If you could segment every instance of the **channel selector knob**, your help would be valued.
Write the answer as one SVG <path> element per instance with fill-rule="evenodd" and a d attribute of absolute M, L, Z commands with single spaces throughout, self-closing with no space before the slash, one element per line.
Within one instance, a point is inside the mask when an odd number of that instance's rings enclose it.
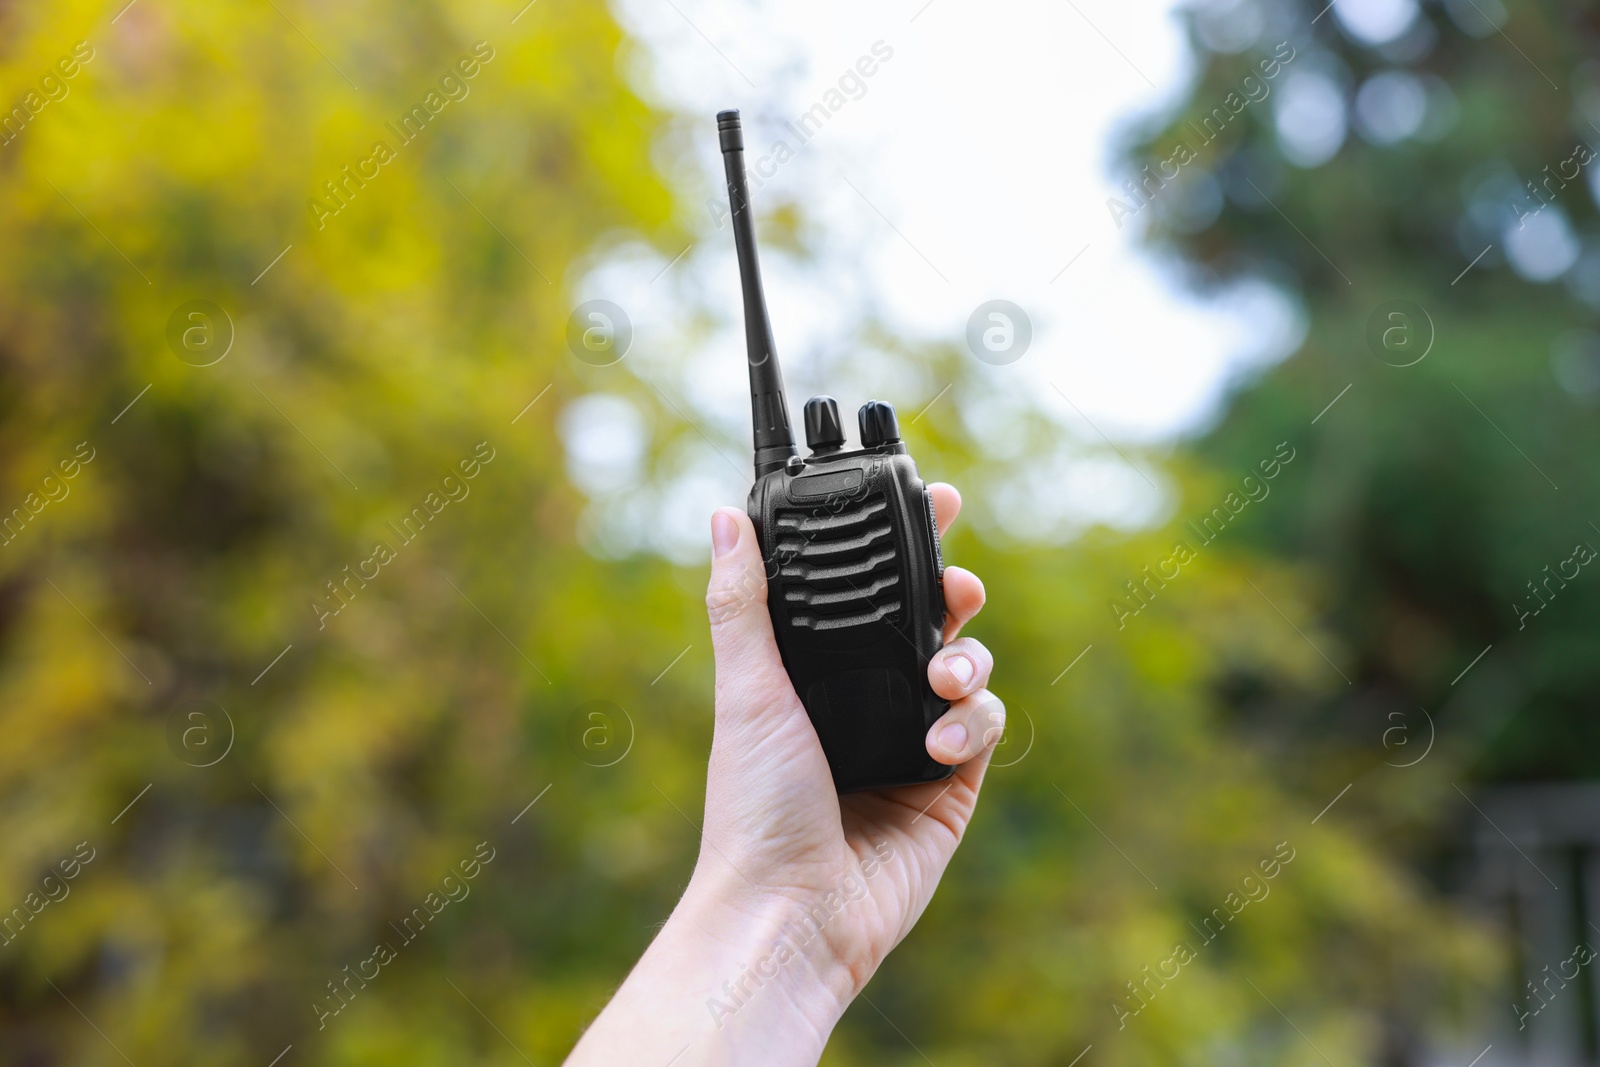
<path fill-rule="evenodd" d="M 858 416 L 862 448 L 869 448 L 901 440 L 896 414 L 892 405 L 887 402 L 870 400 L 860 408 Z"/>
<path fill-rule="evenodd" d="M 841 447 L 845 440 L 837 403 L 831 396 L 819 395 L 808 400 L 804 407 L 804 419 L 807 445 L 814 452 L 831 452 Z"/>

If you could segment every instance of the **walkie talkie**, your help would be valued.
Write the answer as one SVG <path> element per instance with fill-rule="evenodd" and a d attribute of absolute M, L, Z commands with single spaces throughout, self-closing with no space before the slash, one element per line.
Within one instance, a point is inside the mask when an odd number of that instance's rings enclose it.
<path fill-rule="evenodd" d="M 859 411 L 860 449 L 847 451 L 837 403 L 831 396 L 812 397 L 804 407 L 808 457 L 797 455 L 761 280 L 745 172 L 739 111 L 719 112 L 718 131 L 724 162 L 742 287 L 754 434 L 754 482 L 747 505 L 766 563 L 769 611 L 783 663 L 810 717 L 840 793 L 934 781 L 948 777 L 954 769 L 928 757 L 925 733 L 949 706 L 927 683 L 928 660 L 941 648 L 945 617 L 941 550 L 931 497 L 901 439 L 894 408 L 884 401 L 870 400 Z"/>

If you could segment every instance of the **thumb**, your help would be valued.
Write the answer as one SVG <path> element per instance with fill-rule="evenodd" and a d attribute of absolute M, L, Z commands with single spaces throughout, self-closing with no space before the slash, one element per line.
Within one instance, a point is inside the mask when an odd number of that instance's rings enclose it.
<path fill-rule="evenodd" d="M 718 713 L 732 712 L 743 718 L 794 694 L 776 645 L 767 606 L 765 563 L 753 525 L 743 510 L 727 507 L 712 513 L 713 560 L 706 599 L 715 660 Z"/>

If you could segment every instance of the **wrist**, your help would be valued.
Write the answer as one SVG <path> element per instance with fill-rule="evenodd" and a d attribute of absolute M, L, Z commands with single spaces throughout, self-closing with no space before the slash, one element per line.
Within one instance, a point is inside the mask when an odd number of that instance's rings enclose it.
<path fill-rule="evenodd" d="M 602 1067 L 617 1063 L 670 1062 L 676 1067 L 760 1063 L 774 1067 L 809 1067 L 818 1063 L 831 1031 L 856 990 L 847 971 L 820 938 L 808 946 L 795 933 L 799 906 L 778 894 L 759 893 L 736 875 L 697 870 L 687 891 L 626 981 L 580 1040 L 567 1062 L 568 1067 Z"/>
<path fill-rule="evenodd" d="M 700 994 L 702 1016 L 715 1043 L 734 1051 L 750 1048 L 763 1049 L 762 1062 L 816 1063 L 831 1032 L 856 992 L 854 977 L 829 944 L 806 923 L 807 909 L 792 897 L 756 889 L 719 860 L 697 870 L 668 924 L 703 956 L 704 966 L 695 968 L 705 981 Z M 779 1059 L 772 1059 L 774 1049 L 786 1049 Z"/>

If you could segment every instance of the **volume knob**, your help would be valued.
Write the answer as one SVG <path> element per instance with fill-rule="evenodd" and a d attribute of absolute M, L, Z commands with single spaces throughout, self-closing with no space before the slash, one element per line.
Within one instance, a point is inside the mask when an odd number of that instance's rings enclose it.
<path fill-rule="evenodd" d="M 860 408 L 858 415 L 862 448 L 871 448 L 882 444 L 899 441 L 900 437 L 896 413 L 892 405 L 884 401 L 870 400 Z"/>
<path fill-rule="evenodd" d="M 804 407 L 804 419 L 807 445 L 813 452 L 826 452 L 836 450 L 844 444 L 845 437 L 840 418 L 837 402 L 831 396 L 819 395 L 808 400 Z"/>

